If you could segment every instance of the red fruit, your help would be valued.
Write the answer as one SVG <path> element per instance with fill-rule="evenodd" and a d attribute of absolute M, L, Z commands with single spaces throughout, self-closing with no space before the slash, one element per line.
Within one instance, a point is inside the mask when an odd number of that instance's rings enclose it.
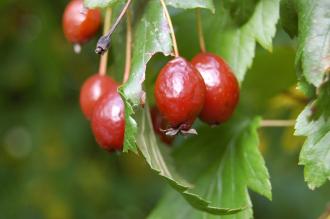
<path fill-rule="evenodd" d="M 116 82 L 109 77 L 108 76 L 104 76 L 97 74 L 95 74 L 86 80 L 83 85 L 80 92 L 80 103 L 81 109 L 87 119 L 90 119 L 92 115 L 97 101 L 105 94 L 116 91 L 118 86 Z"/>
<path fill-rule="evenodd" d="M 83 43 L 87 41 L 95 35 L 99 28 L 101 21 L 101 14 L 100 10 L 96 9 L 88 9 L 84 7 L 83 0 L 71 0 L 67 6 L 64 12 L 63 19 L 63 27 L 64 33 L 66 37 L 70 42 L 79 44 Z"/>
<path fill-rule="evenodd" d="M 169 136 L 164 133 L 164 129 L 165 131 L 168 127 L 168 123 L 163 116 L 162 116 L 157 107 L 153 107 L 151 110 L 151 116 L 152 120 L 153 128 L 155 132 L 159 137 L 161 141 L 169 145 L 174 141 L 174 137 L 173 136 Z"/>
<path fill-rule="evenodd" d="M 190 129 L 194 121 L 202 109 L 205 97 L 205 85 L 203 79 L 198 71 L 194 68 L 195 67 L 183 58 L 177 57 L 166 64 L 161 70 L 157 78 L 154 91 L 157 105 L 161 113 L 169 123 L 172 128 L 185 131 Z"/>
<path fill-rule="evenodd" d="M 98 144 L 104 149 L 109 151 L 118 150 L 122 150 L 123 145 L 125 128 L 124 105 L 123 101 L 117 91 L 113 92 L 110 92 L 100 99 L 96 106 L 91 120 L 92 126 L 92 130 Z"/>
<path fill-rule="evenodd" d="M 202 111 L 200 115 L 201 120 L 209 124 L 218 124 L 224 122 L 230 118 L 235 109 L 239 99 L 239 85 L 235 76 L 225 61 L 220 57 L 210 53 L 201 53 L 195 56 L 191 62 L 198 70 L 201 74 L 204 80 L 206 87 L 206 93 L 204 106 Z"/>

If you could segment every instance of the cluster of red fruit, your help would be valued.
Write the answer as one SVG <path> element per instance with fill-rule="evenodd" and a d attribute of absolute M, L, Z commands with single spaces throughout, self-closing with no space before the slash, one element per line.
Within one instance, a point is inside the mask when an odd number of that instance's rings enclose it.
<path fill-rule="evenodd" d="M 155 92 L 156 102 L 161 114 L 167 122 L 162 122 L 169 125 L 166 127 L 161 127 L 164 131 L 164 135 L 175 135 L 179 132 L 184 134 L 189 133 L 194 121 L 198 117 L 203 121 L 211 125 L 216 125 L 224 122 L 230 118 L 235 109 L 239 99 L 239 86 L 236 78 L 224 60 L 218 56 L 211 53 L 200 53 L 193 58 L 191 63 L 181 57 L 177 57 L 166 64 L 161 70 L 156 81 Z"/>
<path fill-rule="evenodd" d="M 95 74 L 86 80 L 83 85 L 80 92 L 80 106 L 86 118 L 91 121 L 92 131 L 99 145 L 103 148 L 110 151 L 115 150 L 121 150 L 123 145 L 125 125 L 124 110 L 124 104 L 120 96 L 117 91 L 119 85 L 111 78 L 105 75 Z M 97 9 L 87 9 L 85 8 L 82 0 L 71 0 L 65 10 L 63 17 L 63 29 L 66 37 L 72 44 L 83 44 L 92 38 L 97 32 L 100 26 L 101 20 L 101 12 Z"/>
<path fill-rule="evenodd" d="M 230 118 L 237 105 L 239 98 L 239 86 L 236 78 L 224 60 L 218 56 L 210 53 L 200 53 L 189 62 L 181 57 L 177 57 L 167 63 L 161 70 L 157 78 L 154 92 L 157 106 L 151 110 L 152 119 L 155 132 L 159 135 L 161 140 L 170 145 L 177 133 L 190 133 L 194 121 L 198 117 L 203 121 L 211 125 L 216 125 L 224 122 Z M 82 86 L 80 96 L 80 104 L 83 112 L 87 119 L 91 120 L 92 130 L 99 145 L 103 148 L 110 151 L 115 150 L 122 150 L 125 128 L 124 105 L 123 101 L 117 91 L 118 85 L 114 80 L 107 76 L 96 74 L 88 79 Z M 69 41 L 76 44 L 84 43 L 96 33 L 100 24 L 100 12 L 96 9 L 85 9 L 82 0 L 72 0 L 68 5 L 65 11 L 63 19 L 63 24 L 64 32 Z"/>

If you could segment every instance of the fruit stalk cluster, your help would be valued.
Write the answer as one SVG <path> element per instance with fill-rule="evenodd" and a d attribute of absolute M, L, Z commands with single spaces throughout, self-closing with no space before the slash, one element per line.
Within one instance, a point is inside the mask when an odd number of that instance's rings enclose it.
<path fill-rule="evenodd" d="M 199 118 L 204 122 L 213 126 L 226 122 L 232 115 L 239 100 L 239 85 L 235 75 L 223 58 L 211 53 L 206 52 L 204 38 L 201 38 L 202 52 L 196 55 L 190 62 L 179 56 L 175 35 L 165 3 L 161 1 L 170 24 L 175 54 L 175 58 L 166 63 L 160 71 L 156 80 L 154 92 L 156 104 L 151 111 L 152 120 L 155 133 L 159 135 L 160 139 L 167 144 L 171 144 L 177 134 L 194 134 L 198 133 L 193 128 L 194 121 Z M 82 86 L 80 93 L 80 104 L 83 114 L 91 123 L 92 130 L 98 144 L 107 151 L 122 150 L 123 146 L 125 129 L 125 110 L 123 101 L 117 91 L 119 84 L 110 77 L 104 74 L 107 70 L 102 68 L 102 73 L 95 74 L 86 80 Z M 100 9 L 88 9 L 84 7 L 82 0 L 71 0 L 65 10 L 63 17 L 63 27 L 66 38 L 73 44 L 83 44 L 93 37 L 99 29 L 101 17 Z M 96 52 L 102 54 L 109 48 L 111 35 L 128 9 L 131 0 L 128 0 L 120 14 L 111 28 L 98 42 Z M 130 47 L 131 41 L 130 30 L 130 17 L 128 16 L 127 56 L 126 61 L 125 82 L 128 78 L 130 62 Z M 202 33 L 200 19 L 198 29 Z"/>

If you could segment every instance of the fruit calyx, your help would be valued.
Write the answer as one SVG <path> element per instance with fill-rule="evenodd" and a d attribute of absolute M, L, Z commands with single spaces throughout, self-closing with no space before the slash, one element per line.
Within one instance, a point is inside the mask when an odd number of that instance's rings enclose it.
<path fill-rule="evenodd" d="M 196 130 L 197 129 L 191 128 L 187 130 L 181 126 L 185 126 L 184 124 L 182 125 L 178 128 L 169 128 L 164 130 L 162 129 L 159 130 L 165 134 L 165 135 L 170 137 L 175 136 L 179 134 L 183 135 L 184 136 L 192 135 L 196 135 L 198 134 Z"/>

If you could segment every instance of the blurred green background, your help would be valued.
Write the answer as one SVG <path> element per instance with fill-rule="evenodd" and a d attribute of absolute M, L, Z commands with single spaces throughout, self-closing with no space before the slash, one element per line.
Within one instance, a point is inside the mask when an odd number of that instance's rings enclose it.
<path fill-rule="evenodd" d="M 67 2 L 63 0 L 55 1 L 31 0 L 26 1 L 10 0 L 0 0 L 0 131 L 0 218 L 8 219 L 43 218 L 55 219 L 86 218 L 136 219 L 145 218 L 156 204 L 166 186 L 165 182 L 161 181 L 147 167 L 141 158 L 130 154 L 109 154 L 99 149 L 94 140 L 88 123 L 83 117 L 78 104 L 79 89 L 84 79 L 98 70 L 98 58 L 93 51 L 96 39 L 85 45 L 80 55 L 73 54 L 72 47 L 64 38 L 61 28 L 62 13 Z M 254 206 L 255 218 L 277 218 L 304 219 L 317 218 L 325 211 L 330 198 L 330 183 L 315 191 L 308 190 L 303 178 L 303 169 L 297 165 L 299 149 L 303 142 L 302 138 L 292 137 L 293 129 L 264 128 L 260 130 L 261 148 L 270 172 L 273 189 L 273 203 L 259 196 L 252 194 Z M 251 106 L 246 112 L 253 114 L 259 113 L 268 118 L 295 118 L 304 106 L 295 88 L 296 79 L 294 69 L 295 44 L 280 30 L 275 40 L 274 54 L 270 54 L 258 47 L 255 61 L 243 85 L 242 101 Z M 191 45 L 179 34 L 187 29 L 178 27 L 178 40 L 184 55 L 191 58 Z M 175 23 L 180 24 L 180 12 L 175 17 Z"/>

